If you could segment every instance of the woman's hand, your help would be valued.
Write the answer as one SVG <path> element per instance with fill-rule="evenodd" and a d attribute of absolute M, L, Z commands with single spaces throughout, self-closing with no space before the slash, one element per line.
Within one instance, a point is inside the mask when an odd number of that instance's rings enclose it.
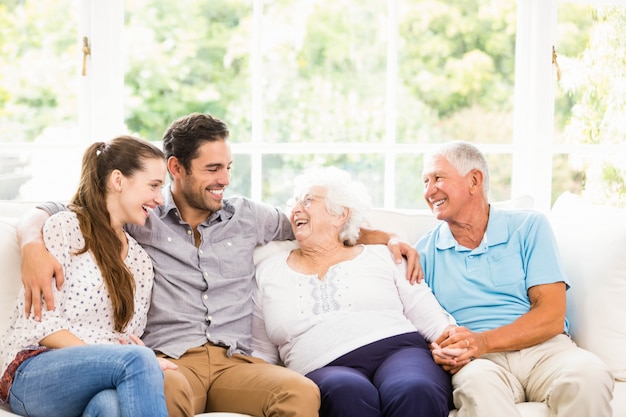
<path fill-rule="evenodd" d="M 453 347 L 442 348 L 435 342 L 431 342 L 431 351 L 434 361 L 450 374 L 454 374 L 460 370 L 464 366 L 472 360 L 470 359 L 459 359 L 468 352 L 468 348 L 451 348 Z"/>
<path fill-rule="evenodd" d="M 172 362 L 164 358 L 157 356 L 157 360 L 159 364 L 162 371 L 169 370 L 175 370 L 179 367 Z M 133 344 L 139 345 L 141 346 L 145 346 L 145 344 L 140 338 L 133 334 L 129 334 L 129 338 Z M 129 342 L 123 339 L 119 339 L 120 344 L 129 344 Z"/>
<path fill-rule="evenodd" d="M 179 367 L 177 365 L 167 359 L 160 357 L 157 356 L 157 361 L 158 361 L 162 371 L 171 370 L 175 370 Z"/>
<path fill-rule="evenodd" d="M 482 351 L 482 338 L 480 333 L 475 333 L 464 327 L 449 326 L 435 341 L 431 343 L 431 350 L 434 361 L 451 374 L 455 373 L 468 363 L 479 357 Z"/>

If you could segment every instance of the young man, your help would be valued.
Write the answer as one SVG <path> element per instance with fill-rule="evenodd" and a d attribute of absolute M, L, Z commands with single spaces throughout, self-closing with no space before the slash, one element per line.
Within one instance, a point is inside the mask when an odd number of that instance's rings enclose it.
<path fill-rule="evenodd" d="M 556 417 L 589 416 L 610 416 L 613 380 L 607 368 L 597 356 L 576 346 L 567 334 L 568 326 L 565 316 L 567 282 L 559 260 L 558 250 L 548 219 L 540 213 L 531 211 L 502 211 L 488 203 L 489 173 L 485 157 L 475 146 L 464 142 L 451 142 L 425 158 L 423 172 L 424 196 L 429 207 L 442 223 L 419 240 L 416 246 L 424 269 L 426 281 L 443 307 L 455 318 L 460 327 L 438 340 L 433 353 L 435 361 L 452 373 L 454 403 L 459 417 L 474 416 L 489 417 L 520 416 L 514 404 L 527 401 L 544 402 Z"/>
<path fill-rule="evenodd" d="M 150 253 L 155 269 L 155 281 L 146 330 L 142 338 L 146 345 L 176 364 L 179 368 L 165 370 L 165 393 L 170 416 L 188 416 L 207 411 L 228 411 L 260 416 L 317 416 L 320 398 L 316 385 L 306 378 L 285 368 L 269 364 L 251 356 L 251 327 L 254 274 L 253 252 L 256 246 L 274 240 L 294 239 L 287 215 L 274 207 L 239 197 L 224 199 L 224 192 L 229 183 L 232 158 L 228 140 L 229 130 L 223 122 L 209 115 L 194 113 L 173 122 L 164 135 L 163 144 L 172 185 L 164 193 L 164 204 L 153 211 L 143 227 L 132 227 L 127 230 Z M 30 311 L 31 301 L 35 316 L 40 314 L 41 293 L 50 308 L 50 276 L 55 273 L 57 286 L 63 282 L 54 260 L 41 250 L 38 223 L 48 215 L 42 212 L 21 223 L 20 231 L 23 256 L 23 281 L 29 291 L 26 308 Z M 397 259 L 404 253 L 412 264 L 411 278 L 416 279 L 421 272 L 414 249 L 383 232 L 362 230 L 362 243 L 387 243 Z M 63 208 L 54 204 L 47 204 L 40 207 L 50 213 Z"/>

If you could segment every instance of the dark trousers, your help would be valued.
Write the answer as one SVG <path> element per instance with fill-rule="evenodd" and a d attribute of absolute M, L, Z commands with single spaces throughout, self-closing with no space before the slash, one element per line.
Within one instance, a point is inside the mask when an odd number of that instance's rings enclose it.
<path fill-rule="evenodd" d="M 321 394 L 320 417 L 447 417 L 449 412 L 449 400 L 451 393 L 450 375 L 434 362 L 426 341 L 419 333 L 415 332 L 395 336 L 377 341 L 357 349 L 306 375 L 319 386 Z"/>

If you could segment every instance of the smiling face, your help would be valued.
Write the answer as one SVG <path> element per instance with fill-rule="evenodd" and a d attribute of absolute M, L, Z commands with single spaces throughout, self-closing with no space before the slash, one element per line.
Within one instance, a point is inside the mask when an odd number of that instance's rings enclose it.
<path fill-rule="evenodd" d="M 326 191 L 324 187 L 316 186 L 311 187 L 301 195 L 292 200 L 290 218 L 291 223 L 294 234 L 301 246 L 305 245 L 309 246 L 322 243 L 328 239 L 336 241 L 338 239 L 339 229 L 342 225 L 337 216 L 331 215 L 328 211 L 325 199 Z"/>
<path fill-rule="evenodd" d="M 111 185 L 107 202 L 112 226 L 117 229 L 124 224 L 144 225 L 150 211 L 159 205 L 163 204 L 162 191 L 166 173 L 166 165 L 164 160 L 160 158 L 148 158 L 143 161 L 143 167 L 131 176 L 126 177 L 116 170 L 111 175 Z"/>
<path fill-rule="evenodd" d="M 457 170 L 444 156 L 436 155 L 425 160 L 422 175 L 424 186 L 424 197 L 428 205 L 438 220 L 453 221 L 469 203 L 472 197 L 471 189 L 477 185 L 472 183 L 476 179 L 475 174 L 476 170 L 472 170 L 465 176 L 459 174 Z"/>
<path fill-rule="evenodd" d="M 173 178 L 172 191 L 175 200 L 184 217 L 191 216 L 198 216 L 204 219 L 212 212 L 220 210 L 223 206 L 223 194 L 230 181 L 230 171 L 232 163 L 232 157 L 229 144 L 226 140 L 205 141 L 198 149 L 196 157 L 191 160 L 189 173 L 180 165 L 175 157 L 169 157 L 168 168 Z M 185 218 L 189 222 L 193 220 Z"/>

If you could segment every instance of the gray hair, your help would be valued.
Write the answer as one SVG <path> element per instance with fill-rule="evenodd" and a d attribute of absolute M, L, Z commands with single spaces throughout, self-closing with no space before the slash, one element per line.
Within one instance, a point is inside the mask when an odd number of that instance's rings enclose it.
<path fill-rule="evenodd" d="M 365 186 L 361 183 L 352 179 L 349 173 L 336 167 L 321 167 L 308 170 L 294 179 L 294 196 L 301 196 L 314 186 L 322 187 L 328 192 L 325 199 L 327 211 L 332 215 L 341 215 L 346 208 L 351 211 L 339 234 L 339 239 L 348 246 L 354 245 L 359 237 L 360 227 L 366 223 L 366 216 L 371 204 L 370 196 Z"/>
<path fill-rule="evenodd" d="M 479 171 L 483 174 L 483 193 L 485 198 L 488 198 L 490 186 L 490 180 L 488 164 L 484 154 L 474 145 L 468 142 L 462 141 L 452 141 L 441 146 L 431 153 L 426 156 L 425 160 L 440 156 L 445 157 L 450 163 L 458 171 L 460 175 L 467 175 L 471 170 L 475 169 Z"/>

